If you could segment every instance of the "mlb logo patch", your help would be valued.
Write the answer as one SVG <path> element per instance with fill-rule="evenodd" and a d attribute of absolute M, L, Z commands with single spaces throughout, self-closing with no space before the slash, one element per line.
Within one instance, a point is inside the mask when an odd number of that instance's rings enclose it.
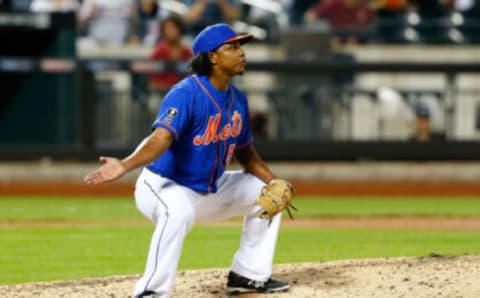
<path fill-rule="evenodd" d="M 172 107 L 167 110 L 167 115 L 171 117 L 174 117 L 178 115 L 178 110 L 175 108 Z"/>

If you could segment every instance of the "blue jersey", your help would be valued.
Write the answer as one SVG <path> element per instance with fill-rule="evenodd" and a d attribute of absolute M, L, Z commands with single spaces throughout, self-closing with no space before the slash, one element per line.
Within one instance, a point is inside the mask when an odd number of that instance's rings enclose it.
<path fill-rule="evenodd" d="M 146 168 L 154 172 L 199 192 L 217 192 L 216 180 L 223 174 L 235 151 L 245 146 L 252 144 L 253 140 L 250 128 L 250 121 L 247 100 L 244 94 L 230 83 L 227 91 L 222 92 L 214 88 L 206 76 L 191 75 L 172 87 L 162 103 L 156 119 L 153 125 L 153 129 L 161 127 L 168 130 L 174 136 L 174 141 L 166 152 Z"/>

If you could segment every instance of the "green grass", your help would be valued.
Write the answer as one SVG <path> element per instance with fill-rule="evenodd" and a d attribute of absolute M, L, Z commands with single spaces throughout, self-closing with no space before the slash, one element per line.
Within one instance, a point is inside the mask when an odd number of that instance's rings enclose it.
<path fill-rule="evenodd" d="M 5 284 L 44 280 L 71 279 L 86 277 L 141 273 L 143 269 L 152 227 L 91 227 L 89 228 L 12 228 L 0 230 L 1 247 L 0 264 L 0 284 Z M 480 254 L 480 236 L 474 232 L 410 231 L 326 230 L 316 229 L 304 230 L 296 228 L 283 228 L 280 233 L 275 258 L 275 263 L 304 262 L 356 258 L 400 256 L 415 256 L 426 255 L 432 252 L 443 254 Z M 196 226 L 186 239 L 180 264 L 180 269 L 219 267 L 229 267 L 232 257 L 239 245 L 240 227 Z"/>
<path fill-rule="evenodd" d="M 430 198 L 407 198 L 385 199 L 377 197 L 369 198 L 349 198 L 351 197 L 313 199 L 298 197 L 295 201 L 295 205 L 299 210 L 297 217 L 357 216 L 480 216 L 480 198 L 462 198 L 442 199 Z M 94 198 L 90 197 L 70 199 L 32 198 L 2 197 L 0 201 L 0 220 L 16 221 L 21 220 L 89 220 L 100 219 L 104 220 L 125 219 L 142 219 L 141 215 L 135 208 L 133 198 L 116 199 L 112 198 Z"/>
<path fill-rule="evenodd" d="M 150 231 L 146 227 L 136 228 L 87 227 L 89 228 L 12 228 L 0 230 L 0 238 L 2 242 L 0 258 L 0 283 L 14 283 L 38 280 L 68 279 L 91 276 L 111 275 L 123 273 L 141 272 L 140 268 L 145 259 Z"/>
<path fill-rule="evenodd" d="M 373 197 L 367 198 L 363 197 L 357 198 L 352 197 L 330 198 L 323 197 L 319 199 L 304 197 L 295 201 L 295 206 L 298 204 L 300 216 L 310 217 L 343 216 L 449 216 L 480 217 L 480 198 L 471 197 L 457 198 L 410 197 L 390 199 L 386 199 L 382 197 Z"/>
<path fill-rule="evenodd" d="M 18 222 L 34 220 L 78 220 L 82 221 L 97 220 L 129 221 L 143 218 L 136 209 L 133 199 L 118 200 L 101 198 L 67 199 L 5 197 L 0 200 L 0 284 L 5 284 L 44 280 L 73 279 L 82 277 L 142 273 L 153 227 L 148 223 L 133 226 L 101 225 L 74 227 L 29 227 L 1 226 L 2 221 Z M 347 230 L 343 229 L 295 228 L 283 227 L 277 245 L 275 263 L 282 263 L 373 257 L 426 255 L 432 252 L 443 254 L 480 254 L 480 236 L 477 232 L 457 231 Z M 319 200 L 296 198 L 296 205 L 299 209 L 298 217 L 342 216 L 480 216 L 480 198 L 427 199 L 419 198 L 398 198 L 391 200 L 379 198 L 323 198 Z M 196 226 L 186 239 L 180 263 L 180 269 L 216 267 L 228 267 L 232 256 L 238 247 L 240 238 L 240 227 Z"/>
<path fill-rule="evenodd" d="M 89 220 L 134 219 L 139 219 L 143 217 L 136 209 L 133 197 L 120 199 L 111 197 L 96 197 L 60 198 L 59 199 L 44 197 L 29 198 L 17 197 L 2 197 L 0 200 L 0 220 L 18 221 L 27 220 Z"/>

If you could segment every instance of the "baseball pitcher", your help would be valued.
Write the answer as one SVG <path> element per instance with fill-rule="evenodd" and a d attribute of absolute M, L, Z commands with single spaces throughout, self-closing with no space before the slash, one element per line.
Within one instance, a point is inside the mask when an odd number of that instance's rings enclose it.
<path fill-rule="evenodd" d="M 237 35 L 227 24 L 215 24 L 204 29 L 194 38 L 191 66 L 194 73 L 171 88 L 162 103 L 150 135 L 142 141 L 131 155 L 121 160 L 110 157 L 99 157 L 103 165 L 84 177 L 87 184 L 97 184 L 117 179 L 133 169 L 144 166 L 136 183 L 135 194 L 136 206 L 156 227 L 152 237 L 144 274 L 136 284 L 133 297 L 168 297 L 171 292 L 178 263 L 185 237 L 195 222 L 217 221 L 244 214 L 243 230 L 240 246 L 234 256 L 227 282 L 227 293 L 262 292 L 279 292 L 289 289 L 288 283 L 271 278 L 273 257 L 281 218 L 281 211 L 289 207 L 293 194 L 292 186 L 286 181 L 275 177 L 254 149 L 246 96 L 231 83 L 232 76 L 243 74 L 246 63 L 245 54 L 241 46 L 252 39 L 252 35 Z M 243 167 L 245 171 L 225 171 L 234 156 Z"/>

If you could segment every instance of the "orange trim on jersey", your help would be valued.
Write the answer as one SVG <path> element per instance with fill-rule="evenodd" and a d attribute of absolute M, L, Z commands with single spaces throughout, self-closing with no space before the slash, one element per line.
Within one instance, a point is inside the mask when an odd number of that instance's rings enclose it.
<path fill-rule="evenodd" d="M 158 120 L 154 122 L 155 127 L 158 123 L 159 124 L 166 127 L 167 128 L 171 130 L 170 132 L 174 134 L 175 140 L 178 140 L 179 136 L 179 135 L 175 128 L 172 126 L 159 120 Z"/>
<path fill-rule="evenodd" d="M 232 88 L 230 88 L 232 99 L 231 97 L 231 101 L 227 114 L 227 116 L 229 116 L 231 115 L 231 111 L 233 104 L 235 100 L 234 92 Z M 224 145 L 224 155 L 222 157 L 222 161 L 226 161 L 226 157 L 228 153 L 227 146 L 227 140 L 225 140 Z M 225 169 L 223 166 L 221 167 Z M 229 120 L 230 122 L 230 119 Z"/>
<path fill-rule="evenodd" d="M 222 116 L 222 112 L 221 109 L 218 104 L 214 98 L 210 93 L 207 88 L 203 85 L 196 75 L 193 76 L 197 83 L 200 87 L 205 93 L 213 103 L 216 107 L 220 115 Z"/>
<path fill-rule="evenodd" d="M 207 96 L 210 99 L 217 109 L 220 116 L 220 120 L 222 117 L 222 111 L 218 104 L 205 86 L 204 86 L 196 75 L 193 75 L 193 77 L 197 83 Z M 212 169 L 210 180 L 208 186 L 207 191 L 210 192 L 212 184 L 213 184 L 216 171 L 216 170 L 218 166 L 219 144 L 218 141 L 215 145 L 216 152 L 215 157 L 215 161 L 214 165 Z"/>

